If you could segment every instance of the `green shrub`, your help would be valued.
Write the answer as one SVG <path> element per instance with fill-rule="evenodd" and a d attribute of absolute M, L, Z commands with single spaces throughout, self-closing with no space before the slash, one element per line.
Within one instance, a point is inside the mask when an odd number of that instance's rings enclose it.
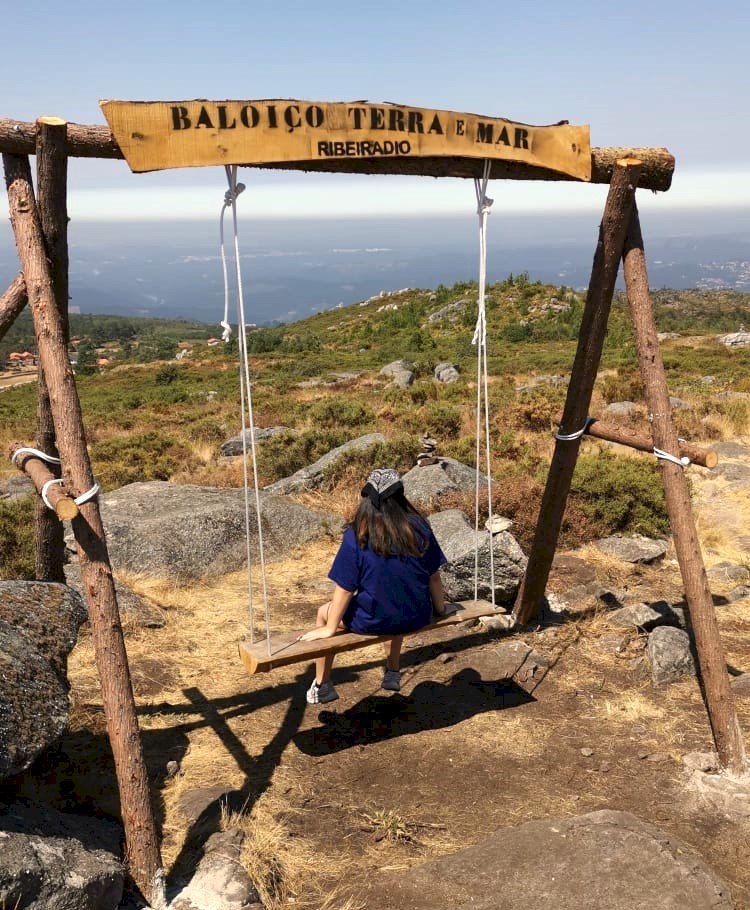
<path fill-rule="evenodd" d="M 19 499 L 0 503 L 0 580 L 33 580 L 35 576 L 34 555 L 34 514 L 35 496 L 30 496 Z"/>
<path fill-rule="evenodd" d="M 156 371 L 154 379 L 157 385 L 167 385 L 175 382 L 178 378 L 178 370 L 176 365 L 172 364 L 165 364 Z"/>
<path fill-rule="evenodd" d="M 585 514 L 594 521 L 600 535 L 628 532 L 654 536 L 662 536 L 670 532 L 660 475 L 656 463 L 642 459 L 626 458 L 603 451 L 595 455 L 584 455 L 579 458 L 573 478 L 571 492 Z"/>
<path fill-rule="evenodd" d="M 451 439 L 458 436 L 462 427 L 462 417 L 461 410 L 456 406 L 446 402 L 437 402 L 430 405 L 426 411 L 424 425 L 426 432 L 438 439 Z"/>
<path fill-rule="evenodd" d="M 158 480 L 168 480 L 177 470 L 188 470 L 197 466 L 198 461 L 189 448 L 174 438 L 158 431 L 152 431 L 146 433 L 117 436 L 91 446 L 91 456 L 97 478 L 105 489 L 112 489 L 132 482 Z"/>
<path fill-rule="evenodd" d="M 313 404 L 309 411 L 310 420 L 313 424 L 329 428 L 344 427 L 362 427 L 372 423 L 374 419 L 374 413 L 369 406 L 354 398 L 343 396 L 334 396 L 329 398 L 325 398 Z"/>

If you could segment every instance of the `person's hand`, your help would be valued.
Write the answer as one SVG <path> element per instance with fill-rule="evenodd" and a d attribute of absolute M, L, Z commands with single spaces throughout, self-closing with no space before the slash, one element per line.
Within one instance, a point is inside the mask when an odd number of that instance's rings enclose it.
<path fill-rule="evenodd" d="M 330 630 L 325 626 L 307 632 L 301 635 L 296 641 L 312 641 L 324 639 L 332 637 L 335 633 L 335 630 Z"/>

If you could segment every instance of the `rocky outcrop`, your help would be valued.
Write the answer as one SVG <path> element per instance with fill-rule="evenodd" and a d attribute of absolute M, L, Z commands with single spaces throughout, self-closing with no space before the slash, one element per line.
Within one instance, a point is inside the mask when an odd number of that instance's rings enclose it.
<path fill-rule="evenodd" d="M 185 581 L 224 574 L 243 568 L 246 564 L 244 491 L 239 489 L 205 487 L 155 481 L 146 483 L 133 483 L 99 498 L 113 567 L 136 573 Z M 261 493 L 261 504 L 265 555 L 270 559 L 287 555 L 289 549 L 332 531 L 337 534 L 341 520 L 327 513 L 317 512 L 282 497 Z M 251 546 L 257 555 L 257 528 L 254 507 L 251 511 Z"/>
<path fill-rule="evenodd" d="M 86 610 L 79 596 L 65 585 L 48 583 L 5 581 L 0 583 L 0 779 L 22 772 L 65 731 L 68 721 L 68 686 L 66 674 L 67 656 L 75 643 L 79 627 L 86 618 Z"/>
<path fill-rule="evenodd" d="M 0 908 L 26 908 L 33 910 L 116 910 L 123 894 L 124 868 L 119 858 L 120 831 L 115 825 L 99 819 L 60 813 L 46 806 L 23 802 L 15 802 L 0 813 Z"/>
<path fill-rule="evenodd" d="M 499 602 L 508 602 L 515 595 L 526 567 L 526 558 L 514 537 L 507 530 L 494 535 L 485 530 L 476 533 L 461 510 L 448 510 L 430 515 L 430 524 L 449 563 L 441 569 L 441 575 L 448 599 L 461 600 L 474 598 L 475 546 L 479 544 L 479 555 L 478 570 L 479 580 L 478 597 L 491 598 L 490 545 L 493 549 L 495 584 L 495 599 Z"/>
<path fill-rule="evenodd" d="M 729 887 L 689 845 L 626 812 L 602 810 L 571 818 L 538 820 L 502 830 L 473 847 L 426 862 L 377 884 L 378 906 L 414 910 L 470 906 L 474 910 L 506 910 L 510 908 L 550 907 L 559 910 L 626 910 L 657 907 L 661 910 L 733 910 Z M 367 909 L 376 905 L 365 902 Z"/>
<path fill-rule="evenodd" d="M 627 563 L 651 563 L 664 556 L 667 548 L 666 541 L 639 536 L 631 537 L 612 536 L 595 541 L 595 545 L 600 551 L 613 558 Z"/>
<path fill-rule="evenodd" d="M 254 428 L 254 432 L 248 429 L 244 432 L 245 446 L 246 450 L 250 451 L 252 444 L 253 435 L 257 444 L 278 435 L 294 432 L 287 427 L 283 426 L 274 426 L 266 428 Z M 223 443 L 220 448 L 221 455 L 225 457 L 231 457 L 242 456 L 243 452 L 243 434 L 241 433 Z"/>
<path fill-rule="evenodd" d="M 264 488 L 266 493 L 286 494 L 316 488 L 323 482 L 326 470 L 332 467 L 347 456 L 351 451 L 361 451 L 386 442 L 385 436 L 379 433 L 371 433 L 349 441 L 331 450 L 315 462 L 292 475 L 277 481 Z"/>
<path fill-rule="evenodd" d="M 212 834 L 206 842 L 202 857 L 190 881 L 177 895 L 171 904 L 172 910 L 248 910 L 252 907 L 262 910 L 258 895 L 247 873 L 241 864 L 240 857 L 244 835 L 240 829 L 231 829 Z"/>

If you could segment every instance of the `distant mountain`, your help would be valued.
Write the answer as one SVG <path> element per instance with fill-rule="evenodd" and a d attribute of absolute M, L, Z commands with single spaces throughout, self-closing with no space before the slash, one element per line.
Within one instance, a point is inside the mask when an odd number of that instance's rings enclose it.
<path fill-rule="evenodd" d="M 364 218 L 356 221 L 247 222 L 241 225 L 242 269 L 249 322 L 293 321 L 336 306 L 365 299 L 383 290 L 423 287 L 474 279 L 477 271 L 476 226 L 473 219 L 392 219 L 388 221 Z M 71 302 L 83 312 L 195 319 L 218 325 L 223 313 L 223 286 L 216 225 L 212 222 L 78 223 L 71 224 Z M 750 220 L 745 212 L 729 217 L 643 218 L 652 287 L 750 289 Z M 504 216 L 498 207 L 490 222 L 488 280 L 502 280 L 511 273 L 528 272 L 531 279 L 578 288 L 587 285 L 596 238 L 596 216 Z M 9 226 L 0 225 L 0 282 L 11 279 L 18 268 Z"/>

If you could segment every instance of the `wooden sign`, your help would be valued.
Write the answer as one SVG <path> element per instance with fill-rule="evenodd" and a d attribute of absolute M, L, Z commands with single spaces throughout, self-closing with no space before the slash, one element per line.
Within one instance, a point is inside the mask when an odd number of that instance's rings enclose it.
<path fill-rule="evenodd" d="M 591 179 L 591 159 L 588 127 L 571 125 L 533 126 L 504 119 L 397 105 L 360 102 L 326 103 L 294 100 L 226 101 L 196 101 L 168 102 L 102 101 L 101 107 L 114 136 L 133 172 L 182 167 L 231 164 L 268 165 L 291 163 L 331 163 L 348 160 L 435 158 L 443 157 L 503 160 L 522 163 L 584 180 Z"/>

